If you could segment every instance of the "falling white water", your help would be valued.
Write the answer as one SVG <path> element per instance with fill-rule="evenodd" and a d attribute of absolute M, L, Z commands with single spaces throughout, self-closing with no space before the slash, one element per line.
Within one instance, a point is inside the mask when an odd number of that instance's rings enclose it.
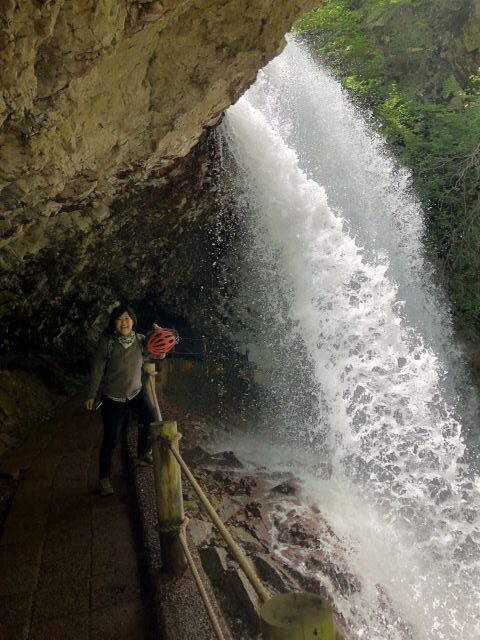
<path fill-rule="evenodd" d="M 302 335 L 319 394 L 323 424 L 328 424 L 328 444 L 316 455 L 329 455 L 332 472 L 328 479 L 309 478 L 308 491 L 348 551 L 350 570 L 360 578 L 361 590 L 349 595 L 335 592 L 327 577 L 324 581 L 354 637 L 373 640 L 478 640 L 480 633 L 480 478 L 477 471 L 467 465 L 462 421 L 468 413 L 458 410 L 458 393 L 463 392 L 462 406 L 468 405 L 468 390 L 460 356 L 454 346 L 446 309 L 432 286 L 421 246 L 422 219 L 418 204 L 409 192 L 406 172 L 396 171 L 379 138 L 371 132 L 332 78 L 318 67 L 297 44 L 289 43 L 283 54 L 262 71 L 255 85 L 228 113 L 222 132 L 236 161 L 239 187 L 250 203 L 260 235 L 265 231 L 292 299 L 289 312 L 294 329 Z M 275 295 L 276 280 L 271 282 L 271 292 Z M 310 432 L 322 427 L 311 423 Z"/>

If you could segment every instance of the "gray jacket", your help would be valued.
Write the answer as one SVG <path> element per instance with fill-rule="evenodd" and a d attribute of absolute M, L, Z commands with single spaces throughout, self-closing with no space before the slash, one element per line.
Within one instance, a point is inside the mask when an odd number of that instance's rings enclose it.
<path fill-rule="evenodd" d="M 127 398 L 132 396 L 142 387 L 143 341 L 143 336 L 137 334 L 137 339 L 126 349 L 109 335 L 105 334 L 100 338 L 96 352 L 93 358 L 89 389 L 88 398 L 97 398 L 104 394 L 112 398 Z"/>

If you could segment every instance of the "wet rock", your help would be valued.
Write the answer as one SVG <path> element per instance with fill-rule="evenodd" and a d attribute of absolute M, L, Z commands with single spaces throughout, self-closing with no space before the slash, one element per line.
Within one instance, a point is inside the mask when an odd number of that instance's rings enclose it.
<path fill-rule="evenodd" d="M 337 587 L 339 591 L 347 595 L 360 590 L 360 586 L 358 581 L 354 575 L 349 572 L 346 568 L 341 567 L 327 558 L 325 554 L 317 553 L 308 558 L 305 563 L 305 567 L 310 570 L 320 571 L 331 579 L 333 584 Z"/>
<path fill-rule="evenodd" d="M 317 529 L 317 523 L 311 518 L 298 515 L 295 511 L 291 511 L 283 521 L 275 520 L 278 531 L 278 540 L 283 543 L 296 546 L 305 547 L 311 547 L 319 544 L 319 539 Z"/>
<path fill-rule="evenodd" d="M 211 457 L 212 464 L 222 467 L 226 467 L 236 469 L 240 469 L 244 467 L 244 466 L 236 456 L 233 451 L 225 451 L 220 453 L 212 454 Z"/>
<path fill-rule="evenodd" d="M 201 467 L 229 468 L 238 469 L 243 468 L 243 464 L 238 459 L 232 451 L 225 451 L 212 454 L 208 452 L 200 446 L 197 445 L 191 449 L 185 449 L 182 451 L 182 455 L 186 462 L 192 466 Z"/>
<path fill-rule="evenodd" d="M 261 503 L 257 501 L 252 501 L 254 502 L 250 502 L 245 505 L 245 512 L 247 516 L 248 517 L 261 518 L 262 515 L 260 510 L 261 506 Z"/>
<path fill-rule="evenodd" d="M 208 464 L 211 457 L 209 453 L 204 449 L 198 445 L 190 449 L 188 448 L 182 449 L 182 456 L 186 463 L 191 466 L 198 467 L 204 466 Z"/>
<path fill-rule="evenodd" d="M 230 523 L 228 527 L 229 531 L 245 552 L 252 554 L 259 553 L 266 553 L 269 549 L 269 544 L 267 543 L 259 537 L 256 527 L 250 526 L 246 523 L 242 522 L 243 523 L 236 524 Z"/>
<path fill-rule="evenodd" d="M 320 579 L 312 574 L 307 574 L 295 567 L 295 561 L 293 560 L 288 566 L 288 572 L 301 588 L 301 590 L 322 595 L 326 598 L 326 591 Z"/>
<path fill-rule="evenodd" d="M 299 494 L 301 488 L 299 483 L 293 480 L 288 480 L 277 485 L 271 489 L 272 492 L 290 496 L 291 495 L 295 495 L 295 496 Z"/>
<path fill-rule="evenodd" d="M 196 518 L 190 518 L 188 526 L 188 531 L 191 542 L 196 547 L 200 546 L 211 537 L 213 528 L 213 524 L 211 522 L 203 520 Z"/>
<path fill-rule="evenodd" d="M 239 483 L 241 488 L 245 491 L 245 495 L 249 496 L 251 495 L 253 490 L 257 487 L 257 483 L 255 479 L 253 478 L 242 478 Z"/>
<path fill-rule="evenodd" d="M 282 572 L 271 557 L 269 554 L 255 554 L 252 559 L 256 570 L 261 580 L 266 584 L 271 585 L 278 593 L 286 592 L 290 590 L 294 590 L 295 586 L 285 573 Z"/>
<path fill-rule="evenodd" d="M 240 495 L 251 496 L 257 485 L 257 482 L 255 478 L 250 476 L 244 476 L 239 479 L 232 476 L 231 472 L 227 472 L 222 470 L 215 470 L 212 475 L 213 479 L 221 485 L 225 491 L 231 495 Z"/>
<path fill-rule="evenodd" d="M 253 589 L 242 571 L 237 566 L 227 559 L 227 553 L 225 549 L 217 546 L 199 549 L 202 566 L 214 590 L 222 609 L 228 616 L 234 637 L 239 640 L 252 638 L 252 631 L 256 631 L 257 619 L 256 608 L 258 604 L 258 599 Z"/>
<path fill-rule="evenodd" d="M 227 551 L 222 547 L 215 546 L 213 547 L 204 547 L 199 549 L 199 553 L 203 567 L 213 584 L 219 586 L 224 586 L 226 574 L 228 570 Z"/>
<path fill-rule="evenodd" d="M 259 623 L 257 611 L 259 606 L 259 599 L 255 591 L 243 571 L 239 568 L 232 568 L 227 571 L 227 580 L 230 588 L 238 601 L 240 614 L 247 624 L 254 632 L 258 632 L 258 623 Z"/>
<path fill-rule="evenodd" d="M 210 500 L 215 510 L 223 522 L 229 521 L 235 513 L 242 509 L 241 501 L 234 496 L 224 495 L 215 496 L 210 491 Z"/>

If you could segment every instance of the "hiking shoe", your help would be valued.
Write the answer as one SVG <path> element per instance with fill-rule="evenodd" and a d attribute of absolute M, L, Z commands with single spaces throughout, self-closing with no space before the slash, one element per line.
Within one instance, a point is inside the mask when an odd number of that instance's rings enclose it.
<path fill-rule="evenodd" d="M 137 462 L 138 466 L 153 466 L 153 455 L 151 451 L 149 451 L 144 455 L 138 458 Z"/>
<path fill-rule="evenodd" d="M 99 480 L 98 492 L 100 496 L 106 496 L 113 495 L 114 491 L 110 481 L 110 478 L 106 477 Z"/>

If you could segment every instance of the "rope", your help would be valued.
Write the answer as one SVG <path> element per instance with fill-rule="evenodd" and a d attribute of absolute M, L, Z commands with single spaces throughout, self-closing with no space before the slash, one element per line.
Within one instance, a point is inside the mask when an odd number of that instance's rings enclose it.
<path fill-rule="evenodd" d="M 224 640 L 224 636 L 215 613 L 208 596 L 197 568 L 194 561 L 187 543 L 185 529 L 180 532 L 179 538 L 188 563 L 208 615 L 218 640 Z"/>
<path fill-rule="evenodd" d="M 206 496 L 183 459 L 179 453 L 174 448 L 170 442 L 169 444 L 170 449 L 199 498 L 204 507 L 230 549 L 232 553 L 252 585 L 262 603 L 269 599 L 269 593 L 261 582 L 252 566 L 223 523 Z"/>
<path fill-rule="evenodd" d="M 161 533 L 170 533 L 175 532 L 179 534 L 185 531 L 187 525 L 189 521 L 188 517 L 185 517 L 183 521 L 179 524 L 163 525 L 158 524 L 158 531 Z"/>
<path fill-rule="evenodd" d="M 172 445 L 176 443 L 182 438 L 182 433 L 178 432 L 173 435 L 169 436 L 165 435 L 160 436 L 159 438 L 162 442 L 160 443 L 164 446 L 170 447 Z"/>

